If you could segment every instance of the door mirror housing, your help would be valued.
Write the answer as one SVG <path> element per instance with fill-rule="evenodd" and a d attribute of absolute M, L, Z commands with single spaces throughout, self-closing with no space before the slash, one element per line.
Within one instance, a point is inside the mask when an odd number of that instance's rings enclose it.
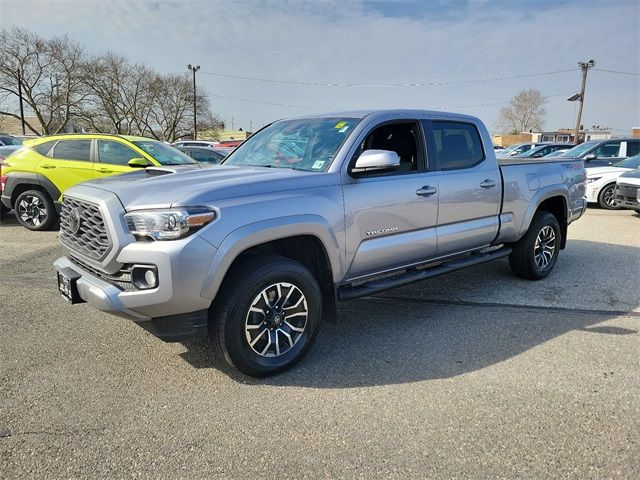
<path fill-rule="evenodd" d="M 584 160 L 587 161 L 592 160 L 597 158 L 596 154 L 592 153 L 585 155 Z"/>
<path fill-rule="evenodd" d="M 142 158 L 133 158 L 128 162 L 128 166 L 134 168 L 145 168 L 150 165 L 149 164 L 146 159 Z"/>
<path fill-rule="evenodd" d="M 362 173 L 397 169 L 400 165 L 400 158 L 396 152 L 387 150 L 377 150 L 371 149 L 363 152 L 356 161 L 355 165 L 352 169 L 352 173 Z"/>

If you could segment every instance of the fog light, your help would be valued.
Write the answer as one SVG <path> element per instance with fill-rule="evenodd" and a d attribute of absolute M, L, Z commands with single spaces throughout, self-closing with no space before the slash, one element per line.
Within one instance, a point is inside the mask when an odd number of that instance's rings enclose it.
<path fill-rule="evenodd" d="M 158 279 L 157 268 L 154 266 L 137 265 L 132 268 L 132 281 L 135 287 L 139 289 L 149 289 L 156 288 L 158 284 Z"/>

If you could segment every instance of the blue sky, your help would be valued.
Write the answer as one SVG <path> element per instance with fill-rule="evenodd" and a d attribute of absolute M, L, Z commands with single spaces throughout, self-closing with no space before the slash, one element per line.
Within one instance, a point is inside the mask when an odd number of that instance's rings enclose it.
<path fill-rule="evenodd" d="M 386 0 L 188 1 L 0 0 L 0 28 L 15 26 L 26 27 L 46 37 L 65 33 L 82 43 L 90 53 L 112 50 L 165 72 L 186 72 L 186 63 L 201 64 L 198 81 L 210 93 L 213 108 L 230 126 L 254 129 L 274 119 L 325 110 L 400 107 L 450 109 L 476 115 L 492 127 L 502 106 L 521 89 L 536 88 L 548 97 L 546 128 L 573 127 L 576 105 L 565 100 L 579 89 L 578 61 L 594 58 L 599 69 L 638 73 L 640 69 L 640 1 L 471 0 L 451 1 Z M 618 134 L 629 133 L 631 126 L 640 126 L 640 76 L 590 71 L 582 123 L 613 127 Z M 414 87 L 375 87 L 311 86 L 249 80 L 231 77 L 245 77 L 302 82 L 357 84 L 454 83 Z M 539 76 L 527 75 L 564 70 L 568 72 Z M 477 81 L 520 75 L 524 77 L 492 81 Z"/>

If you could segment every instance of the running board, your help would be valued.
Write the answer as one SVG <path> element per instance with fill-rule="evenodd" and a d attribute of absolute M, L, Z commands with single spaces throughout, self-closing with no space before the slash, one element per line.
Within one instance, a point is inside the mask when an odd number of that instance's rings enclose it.
<path fill-rule="evenodd" d="M 410 270 L 395 276 L 372 281 L 355 286 L 350 285 L 342 287 L 338 289 L 338 296 L 339 300 L 348 300 L 371 295 L 379 292 L 441 275 L 472 266 L 503 258 L 509 255 L 513 249 L 509 246 L 504 246 L 496 250 L 486 253 L 473 254 L 447 262 L 443 263 L 431 268 L 427 268 L 423 270 Z"/>

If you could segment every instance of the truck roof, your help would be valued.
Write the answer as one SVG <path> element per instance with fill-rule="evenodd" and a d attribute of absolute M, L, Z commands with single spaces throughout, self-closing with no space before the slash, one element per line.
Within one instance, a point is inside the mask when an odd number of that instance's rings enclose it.
<path fill-rule="evenodd" d="M 365 110 L 337 111 L 303 115 L 294 118 L 321 118 L 344 117 L 359 118 L 374 117 L 383 117 L 394 116 L 406 118 L 418 118 L 431 119 L 435 118 L 442 119 L 459 119 L 479 121 L 477 117 L 459 113 L 420 109 L 369 109 Z"/>

